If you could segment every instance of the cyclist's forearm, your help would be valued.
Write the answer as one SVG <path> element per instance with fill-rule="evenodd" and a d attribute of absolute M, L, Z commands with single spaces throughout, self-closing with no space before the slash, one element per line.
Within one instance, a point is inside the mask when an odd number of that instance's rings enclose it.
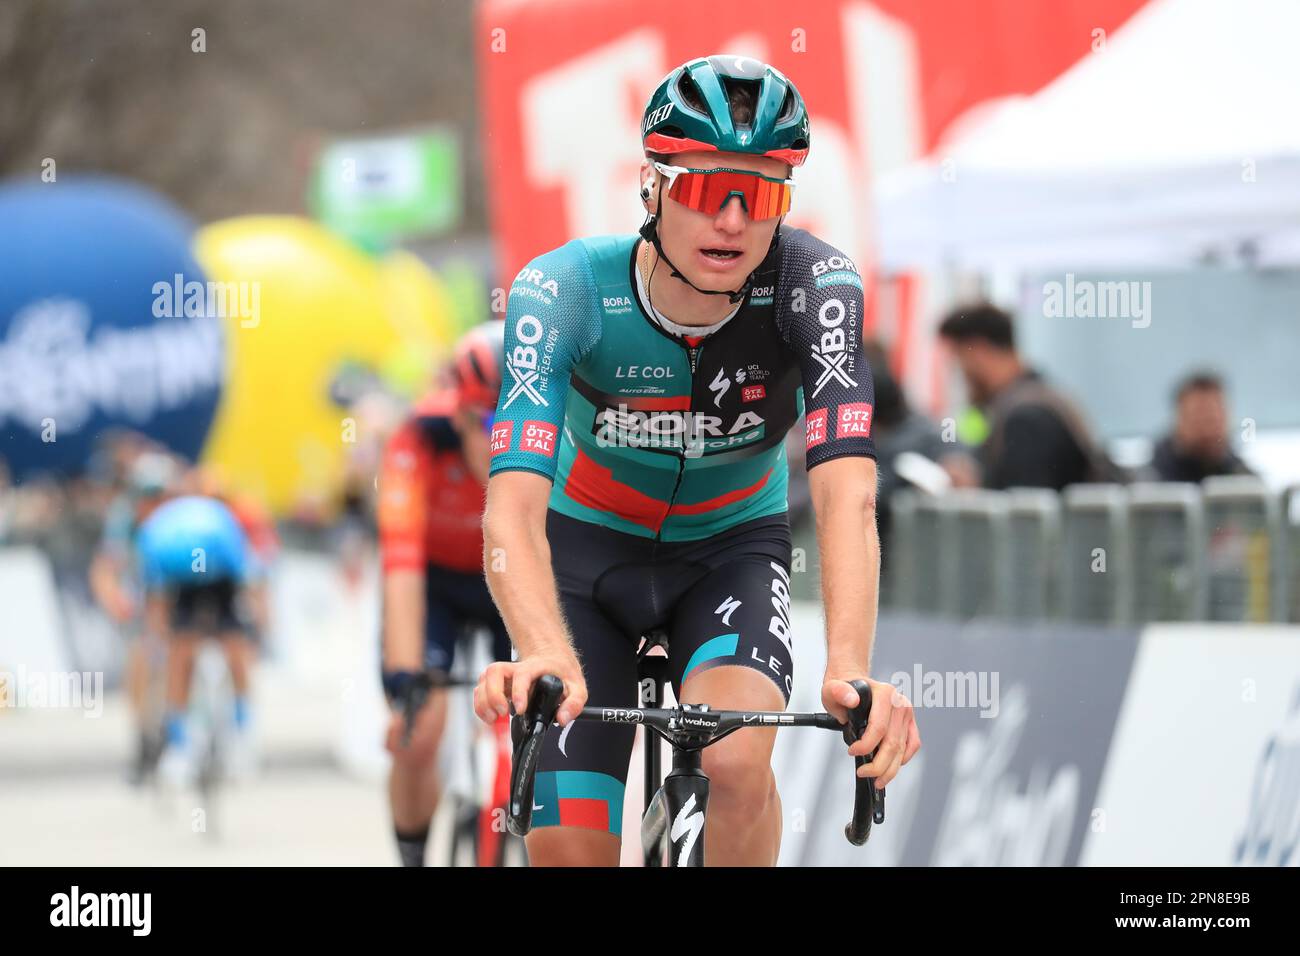
<path fill-rule="evenodd" d="M 818 543 L 821 561 L 822 589 L 825 608 L 828 671 L 868 670 L 875 635 L 880 561 L 880 550 L 875 517 L 874 494 L 830 496 L 816 509 Z"/>
<path fill-rule="evenodd" d="M 488 586 L 520 658 L 555 651 L 571 652 L 571 645 L 560 609 L 544 522 L 532 522 L 510 515 L 494 517 L 490 511 L 484 522 L 485 559 L 484 564 Z"/>
<path fill-rule="evenodd" d="M 423 575 L 416 570 L 397 569 L 385 572 L 383 582 L 383 665 L 386 670 L 419 670 L 422 666 L 423 632 L 426 612 Z"/>

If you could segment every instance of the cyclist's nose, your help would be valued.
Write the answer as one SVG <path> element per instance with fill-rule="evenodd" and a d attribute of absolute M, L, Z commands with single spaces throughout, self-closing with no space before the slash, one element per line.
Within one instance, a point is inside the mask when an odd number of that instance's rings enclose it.
<path fill-rule="evenodd" d="M 748 216 L 745 210 L 743 201 L 740 196 L 731 196 L 724 203 L 715 219 L 715 227 L 722 231 L 737 234 L 743 231 L 748 222 Z"/>

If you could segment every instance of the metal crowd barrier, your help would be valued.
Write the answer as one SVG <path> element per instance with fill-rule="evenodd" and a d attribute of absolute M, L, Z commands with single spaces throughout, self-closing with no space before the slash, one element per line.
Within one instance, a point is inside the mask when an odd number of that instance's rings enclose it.
<path fill-rule="evenodd" d="M 1104 623 L 1124 623 L 1130 619 L 1132 607 L 1132 577 L 1129 565 L 1126 514 L 1127 499 L 1124 488 L 1118 485 L 1095 484 L 1068 487 L 1063 494 L 1063 531 L 1060 557 L 1049 565 L 1059 570 L 1062 599 L 1060 606 L 1061 615 L 1067 619 Z"/>
<path fill-rule="evenodd" d="M 1202 485 L 1167 483 L 1071 486 L 1061 494 L 1041 489 L 1014 489 L 1004 492 L 962 490 L 936 497 L 909 490 L 897 492 L 891 502 L 894 520 L 881 603 L 894 608 L 959 618 L 992 617 L 1019 620 L 1067 619 L 1103 623 L 1203 620 L 1239 622 L 1300 621 L 1300 486 L 1279 496 L 1253 476 L 1232 476 L 1207 480 Z"/>
<path fill-rule="evenodd" d="M 1133 612 L 1135 622 L 1204 620 L 1206 608 L 1206 590 L 1204 586 L 1204 542 L 1202 504 L 1199 488 L 1193 484 L 1167 483 L 1140 483 L 1129 486 L 1128 517 L 1134 592 Z"/>
<path fill-rule="evenodd" d="M 1057 575 L 1053 570 L 1061 551 L 1061 497 L 1048 489 L 1013 489 L 1008 492 L 1006 561 L 1010 579 L 1006 589 L 1006 615 L 1014 620 L 1032 621 L 1049 619 L 1057 613 L 1060 600 Z"/>
<path fill-rule="evenodd" d="M 1261 480 L 1253 476 L 1225 476 L 1206 479 L 1202 486 L 1206 540 L 1207 615 L 1210 620 L 1260 622 L 1285 619 L 1285 543 L 1281 522 L 1282 500 L 1269 492 Z"/>

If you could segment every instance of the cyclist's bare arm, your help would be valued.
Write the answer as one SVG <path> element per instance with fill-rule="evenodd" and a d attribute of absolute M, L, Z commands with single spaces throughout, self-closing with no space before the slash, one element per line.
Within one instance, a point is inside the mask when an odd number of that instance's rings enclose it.
<path fill-rule="evenodd" d="M 566 696 L 559 720 L 564 724 L 585 705 L 586 689 L 560 608 L 546 533 L 546 516 L 552 481 L 542 475 L 525 471 L 505 471 L 490 478 L 484 520 L 484 565 L 489 588 L 518 653 L 519 662 L 494 664 L 488 669 L 475 695 L 476 711 L 485 719 L 504 714 L 509 699 L 521 713 L 525 707 L 532 681 L 543 673 L 554 673 L 564 681 Z"/>
<path fill-rule="evenodd" d="M 866 457 L 841 457 L 822 463 L 808 472 L 821 564 L 822 588 L 825 607 L 828 672 L 867 676 L 876 623 L 880 554 L 875 512 L 877 477 L 876 461 Z"/>
<path fill-rule="evenodd" d="M 424 576 L 421 571 L 405 568 L 397 568 L 383 572 L 383 658 L 385 669 L 395 671 L 421 671 L 423 658 L 425 603 Z"/>
<path fill-rule="evenodd" d="M 810 490 L 815 514 L 821 561 L 828 659 L 822 697 L 824 706 L 841 721 L 845 720 L 847 709 L 858 704 L 858 694 L 846 683 L 855 679 L 867 679 L 873 690 L 873 704 L 865 733 L 848 749 L 852 755 L 865 757 L 875 751 L 874 759 L 859 770 L 859 775 L 875 778 L 877 787 L 885 787 L 922 746 L 912 704 L 890 684 L 869 679 L 869 667 L 876 626 L 880 555 L 875 516 L 877 477 L 875 462 L 871 458 L 845 457 L 826 461 L 809 471 Z"/>

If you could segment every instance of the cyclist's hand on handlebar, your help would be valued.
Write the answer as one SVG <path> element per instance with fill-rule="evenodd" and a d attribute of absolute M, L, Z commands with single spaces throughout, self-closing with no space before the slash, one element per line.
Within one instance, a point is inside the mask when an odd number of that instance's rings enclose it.
<path fill-rule="evenodd" d="M 843 724 L 847 722 L 848 710 L 859 703 L 858 694 L 847 681 L 857 679 L 866 680 L 872 689 L 872 705 L 866 730 L 859 740 L 848 748 L 852 756 L 866 756 L 876 749 L 875 759 L 860 769 L 860 776 L 873 777 L 878 788 L 886 787 L 920 748 L 921 742 L 912 704 L 905 695 L 891 684 L 870 679 L 860 674 L 828 674 L 823 684 L 822 701 L 828 712 Z"/>
<path fill-rule="evenodd" d="M 526 710 L 533 683 L 544 674 L 553 674 L 563 682 L 565 692 L 555 719 L 564 727 L 581 712 L 587 701 L 587 689 L 580 664 L 572 651 L 565 650 L 531 656 L 518 661 L 493 663 L 484 670 L 474 691 L 474 709 L 479 719 L 492 724 L 498 717 L 510 714 L 509 705 L 513 702 L 515 712 L 522 714 Z"/>

